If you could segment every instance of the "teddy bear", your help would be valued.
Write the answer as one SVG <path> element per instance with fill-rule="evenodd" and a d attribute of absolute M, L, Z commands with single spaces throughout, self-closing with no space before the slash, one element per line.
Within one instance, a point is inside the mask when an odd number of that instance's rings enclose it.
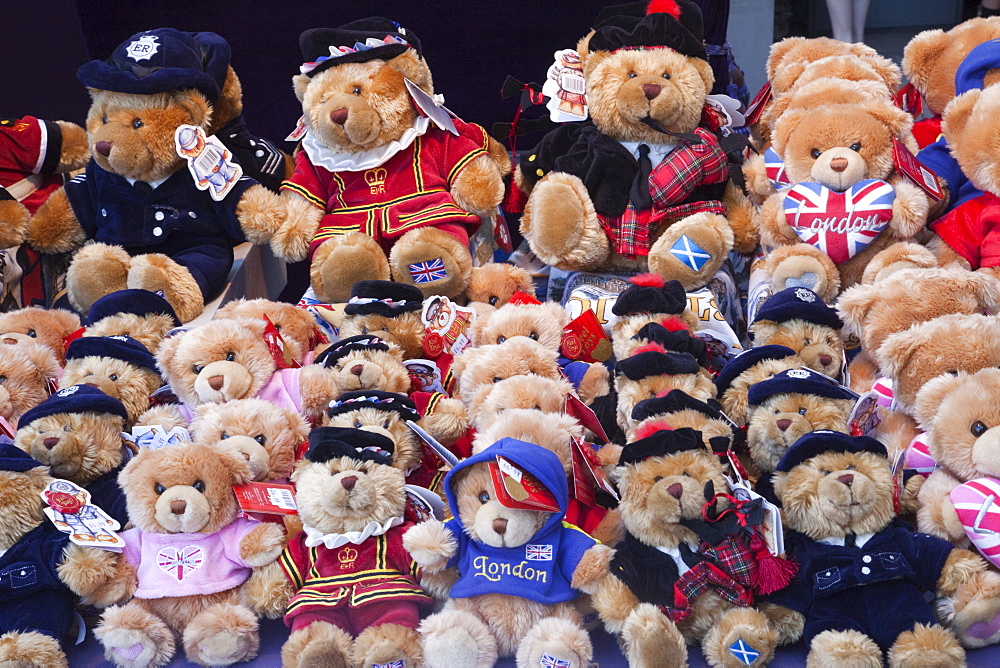
<path fill-rule="evenodd" d="M 300 447 L 306 442 L 310 431 L 309 425 L 298 412 L 260 399 L 240 399 L 226 402 L 201 404 L 196 410 L 190 429 L 194 443 L 235 449 L 247 461 L 250 471 L 250 479 L 256 481 L 285 480 L 292 474 Z"/>
<path fill-rule="evenodd" d="M 773 483 L 776 494 L 783 501 L 782 516 L 786 531 L 786 550 L 799 567 L 789 586 L 768 596 L 768 604 L 795 613 L 786 628 L 787 642 L 802 636 L 809 647 L 808 665 L 882 665 L 884 652 L 893 666 L 963 665 L 965 654 L 960 641 L 972 648 L 996 641 L 997 596 L 1000 574 L 987 571 L 985 562 L 978 556 L 931 535 L 916 532 L 896 518 L 893 508 L 893 477 L 884 446 L 874 439 L 829 431 L 815 431 L 798 440 L 779 461 Z M 925 594 L 942 599 L 938 605 L 944 627 Z"/>
<path fill-rule="evenodd" d="M 456 297 L 466 289 L 472 264 L 468 238 L 496 209 L 505 193 L 502 179 L 510 164 L 505 152 L 478 126 L 451 117 L 433 101 L 432 77 L 417 34 L 388 19 L 369 16 L 332 29 L 317 28 L 304 31 L 299 40 L 304 62 L 292 80 L 304 114 L 305 132 L 293 175 L 283 184 L 278 221 L 282 224 L 270 243 L 279 256 L 289 260 L 311 259 L 310 278 L 316 297 L 327 303 L 346 302 L 352 285 L 361 280 L 393 280 L 417 286 L 425 296 L 439 294 Z M 260 197 L 261 211 L 248 213 L 261 219 L 261 228 L 270 224 L 272 202 Z"/>
<path fill-rule="evenodd" d="M 545 665 L 587 666 L 593 656 L 589 636 L 581 626 L 579 613 L 572 604 L 580 592 L 590 593 L 605 576 L 613 551 L 563 520 L 569 495 L 563 466 L 556 454 L 529 442 L 506 437 L 462 462 L 448 473 L 444 484 L 453 518 L 446 524 L 432 518 L 409 529 L 402 542 L 417 564 L 427 573 L 439 572 L 446 568 L 458 566 L 458 578 L 443 609 L 420 622 L 425 665 L 434 667 L 463 666 L 487 667 L 496 664 L 498 657 L 516 655 L 518 665 Z M 491 467 L 497 466 L 497 456 L 521 472 L 520 492 L 511 492 L 511 498 L 526 497 L 525 485 L 545 493 L 554 511 L 528 510 L 506 506 L 491 480 Z M 512 478 L 505 489 L 518 490 Z"/>
<path fill-rule="evenodd" d="M 750 329 L 755 345 L 777 344 L 793 349 L 807 367 L 833 378 L 838 378 L 845 362 L 844 343 L 840 333 L 843 323 L 838 316 L 836 310 L 822 301 L 816 293 L 804 287 L 785 289 L 772 295 L 761 306 Z"/>
<path fill-rule="evenodd" d="M 494 384 L 474 412 L 468 414 L 468 419 L 480 432 L 488 429 L 492 423 L 506 411 L 514 409 L 531 409 L 549 415 L 565 413 L 567 396 L 574 390 L 569 382 L 560 378 L 550 378 L 531 373 L 505 378 Z"/>
<path fill-rule="evenodd" d="M 103 578 L 115 575 L 115 553 L 71 544 L 68 534 L 62 533 L 45 517 L 41 495 L 54 480 L 44 466 L 13 445 L 0 443 L 0 513 L 3 529 L 0 533 L 0 573 L 5 581 L 0 599 L 0 663 L 35 668 L 64 668 L 69 664 L 60 643 L 71 643 L 70 630 L 74 622 L 75 594 L 97 604 L 110 605 L 125 593 L 112 587 L 99 591 Z"/>
<path fill-rule="evenodd" d="M 403 362 L 401 349 L 394 344 L 383 340 L 374 334 L 363 334 L 339 339 L 324 350 L 316 359 L 316 363 L 330 370 L 334 374 L 339 392 L 366 390 L 375 390 L 398 393 L 407 393 L 411 385 L 411 379 Z"/>
<path fill-rule="evenodd" d="M 170 304 L 159 294 L 139 289 L 127 289 L 109 293 L 92 304 L 88 313 L 87 324 L 83 337 L 92 337 L 126 336 L 136 340 L 155 355 L 160 343 L 167 333 L 182 324 Z"/>
<path fill-rule="evenodd" d="M 12 428 L 16 428 L 23 414 L 41 403 L 47 398 L 61 371 L 50 350 L 39 343 L 24 343 L 17 345 L 0 345 L 0 415 Z"/>
<path fill-rule="evenodd" d="M 948 30 L 936 29 L 923 31 L 914 36 L 907 44 L 903 51 L 902 69 L 911 85 L 920 96 L 930 115 L 915 122 L 913 132 L 918 145 L 921 149 L 938 140 L 941 133 L 941 116 L 946 106 L 955 96 L 955 74 L 959 66 L 973 48 L 984 42 L 1000 38 L 1000 21 L 995 17 L 969 19 Z"/>
<path fill-rule="evenodd" d="M 188 660 L 205 665 L 228 665 L 255 658 L 259 645 L 257 617 L 245 602 L 245 584 L 253 569 L 272 563 L 284 549 L 284 532 L 276 525 L 241 518 L 232 486 L 250 480 L 249 464 L 236 452 L 188 442 L 156 450 L 142 448 L 119 474 L 133 528 L 120 534 L 126 545 L 119 558 L 126 566 L 105 584 L 109 587 L 124 581 L 132 591 L 132 600 L 106 609 L 94 634 L 104 647 L 106 660 L 120 667 L 161 666 L 170 662 L 180 641 Z"/>
<path fill-rule="evenodd" d="M 507 263 L 490 262 L 477 267 L 472 268 L 465 293 L 470 305 L 478 308 L 482 305 L 498 308 L 508 303 L 513 295 L 517 292 L 524 292 L 532 297 L 536 296 L 535 286 L 532 276 L 526 269 Z"/>
<path fill-rule="evenodd" d="M 711 370 L 713 363 L 717 363 L 711 350 L 705 340 L 691 334 L 689 330 L 682 328 L 670 330 L 657 322 L 651 322 L 644 326 L 624 345 L 620 347 L 624 353 L 622 358 L 629 357 L 641 349 L 646 349 L 651 344 L 660 346 L 667 352 L 691 354 L 702 368 Z M 676 323 L 667 322 L 668 325 L 676 326 Z"/>
<path fill-rule="evenodd" d="M 128 521 L 125 499 L 117 482 L 119 473 L 132 454 L 132 450 L 125 445 L 121 435 L 127 422 L 128 415 L 122 402 L 91 385 L 76 385 L 63 388 L 24 414 L 14 437 L 14 444 L 48 467 L 53 476 L 76 483 L 90 493 L 92 502 L 125 527 Z"/>
<path fill-rule="evenodd" d="M 162 292 L 182 322 L 191 321 L 224 287 L 234 260 L 232 246 L 246 240 L 267 241 L 277 223 L 259 217 L 253 225 L 242 225 L 244 199 L 258 184 L 249 174 L 263 175 L 250 164 L 240 167 L 232 161 L 235 152 L 220 139 L 241 134 L 239 128 L 213 128 L 229 114 L 238 115 L 240 88 L 229 62 L 230 46 L 214 32 L 186 33 L 168 27 L 136 34 L 119 44 L 109 58 L 85 63 L 76 73 L 93 98 L 86 123 L 92 156 L 86 170 L 53 194 L 29 221 L 25 234 L 30 245 L 45 254 L 76 251 L 66 277 L 69 301 L 82 314 L 99 298 L 120 289 L 138 288 Z M 279 152 L 265 142 L 258 149 L 271 151 L 282 178 L 285 169 Z M 211 141 L 206 135 L 214 130 L 222 135 Z"/>
<path fill-rule="evenodd" d="M 668 353 L 654 344 L 650 344 L 647 350 L 640 349 L 630 357 L 618 361 L 615 366 L 615 387 L 617 395 L 617 417 L 619 426 L 624 433 L 636 425 L 631 418 L 633 409 L 638 402 L 678 389 L 699 400 L 715 399 L 716 389 L 711 379 L 701 368 L 693 356 L 687 353 Z"/>
<path fill-rule="evenodd" d="M 423 344 L 426 328 L 421 318 L 423 295 L 419 288 L 403 283 L 371 280 L 357 282 L 352 286 L 339 333 L 342 339 L 365 334 L 373 334 L 400 347 L 404 359 L 424 358 L 425 354 Z"/>
<path fill-rule="evenodd" d="M 674 389 L 661 396 L 642 400 L 633 407 L 631 416 L 633 425 L 625 434 L 627 441 L 632 442 L 643 438 L 664 427 L 668 427 L 672 429 L 689 428 L 701 433 L 705 441 L 711 443 L 716 438 L 724 438 L 731 442 L 737 437 L 733 427 L 721 410 L 721 404 L 714 399 L 700 400 L 687 394 L 681 390 Z"/>
<path fill-rule="evenodd" d="M 550 132 L 521 162 L 515 175 L 518 188 L 529 194 L 519 228 L 533 251 L 544 263 L 566 270 L 647 270 L 681 282 L 687 290 L 705 285 L 734 246 L 745 253 L 757 245 L 754 227 L 733 211 L 727 221 L 727 205 L 723 201 L 729 177 L 728 160 L 715 135 L 702 124 L 703 110 L 714 79 L 704 46 L 701 11 L 694 2 L 666 0 L 643 5 L 621 5 L 601 14 L 592 32 L 577 43 L 591 121 L 566 124 Z"/>
<path fill-rule="evenodd" d="M 66 356 L 67 363 L 59 382 L 60 388 L 83 384 L 93 385 L 112 397 L 121 401 L 129 415 L 125 425 L 129 427 L 150 407 L 150 396 L 164 384 L 157 367 L 156 358 L 139 342 L 127 336 L 118 335 L 107 337 L 82 337 L 72 342 L 67 349 Z"/>
<path fill-rule="evenodd" d="M 196 328 L 179 333 L 163 341 L 157 354 L 157 365 L 170 387 L 182 403 L 155 407 L 157 421 L 173 413 L 185 422 L 191 422 L 193 408 L 205 403 L 257 397 L 297 411 L 308 419 L 318 419 L 326 405 L 338 392 L 335 376 L 319 364 L 311 364 L 298 368 L 281 368 L 263 339 L 265 324 L 263 320 L 225 319 L 212 321 Z M 297 343 L 290 340 L 285 343 L 295 356 L 299 354 Z M 157 424 L 150 414 L 140 418 L 140 424 Z"/>
<path fill-rule="evenodd" d="M 476 318 L 469 329 L 469 335 L 473 346 L 500 344 L 516 336 L 526 337 L 549 349 L 558 350 L 562 339 L 563 329 L 570 319 L 569 314 L 561 305 L 555 302 L 545 302 L 541 304 L 508 304 L 501 306 L 491 313 Z"/>
<path fill-rule="evenodd" d="M 727 363 L 715 380 L 716 394 L 724 412 L 734 424 L 741 426 L 747 424 L 749 417 L 748 396 L 749 388 L 758 383 L 788 369 L 798 369 L 804 365 L 793 349 L 783 346 L 772 344 L 751 348 L 738 355 Z"/>
<path fill-rule="evenodd" d="M 617 359 L 624 359 L 630 355 L 629 350 L 633 345 L 634 338 L 642 328 L 650 323 L 655 322 L 671 330 L 686 329 L 693 332 L 698 328 L 698 316 L 690 308 L 686 292 L 680 282 L 675 280 L 667 281 L 655 274 L 640 274 L 629 279 L 630 285 L 620 293 L 612 308 L 612 312 L 617 318 L 611 328 L 612 343 L 614 355 Z"/>
<path fill-rule="evenodd" d="M 924 246 L 914 242 L 898 242 L 887 247 L 874 256 L 862 276 L 862 284 L 871 284 L 888 276 L 893 272 L 903 269 L 936 268 L 940 266 L 937 258 L 931 250 Z"/>
<path fill-rule="evenodd" d="M 699 432 L 687 428 L 659 430 L 624 447 L 617 472 L 621 499 L 619 508 L 626 532 L 610 565 L 611 576 L 600 582 L 592 602 L 607 630 L 619 636 L 629 666 L 687 666 L 687 644 L 699 642 L 709 665 L 730 667 L 766 665 L 778 643 L 778 633 L 763 614 L 752 607 L 757 592 L 753 583 L 757 565 L 747 537 L 735 522 L 716 523 L 703 520 L 703 506 L 714 490 L 727 489 L 721 462 L 704 446 Z M 743 658 L 733 650 L 751 649 Z"/>
<path fill-rule="evenodd" d="M 283 340 L 292 340 L 298 344 L 301 354 L 295 361 L 301 363 L 310 363 L 314 357 L 313 353 L 317 346 L 326 342 L 326 336 L 320 333 L 313 317 L 305 309 L 289 304 L 263 299 L 241 299 L 231 301 L 220 308 L 214 315 L 214 319 L 233 319 L 238 318 L 261 319 L 267 317 Z"/>
<path fill-rule="evenodd" d="M 80 317 L 68 310 L 55 308 L 49 309 L 32 306 L 0 314 L 0 342 L 7 344 L 17 344 L 23 342 L 35 342 L 47 347 L 61 368 L 65 362 L 65 338 L 81 329 Z"/>

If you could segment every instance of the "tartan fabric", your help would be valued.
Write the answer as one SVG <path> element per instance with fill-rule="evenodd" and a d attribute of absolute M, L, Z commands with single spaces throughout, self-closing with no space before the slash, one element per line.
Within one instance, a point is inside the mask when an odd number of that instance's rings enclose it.
<path fill-rule="evenodd" d="M 756 567 L 756 561 L 747 541 L 738 535 L 731 535 L 716 546 L 710 546 L 702 542 L 698 552 L 706 559 L 692 567 L 679 578 L 674 586 L 674 602 L 672 606 L 660 605 L 661 610 L 676 624 L 691 615 L 691 604 L 702 594 L 711 589 L 721 597 L 739 607 L 749 607 L 754 601 L 751 583 Z"/>
<path fill-rule="evenodd" d="M 637 211 L 631 202 L 622 215 L 613 217 L 599 215 L 602 227 L 612 242 L 615 252 L 628 257 L 648 256 L 653 231 L 665 220 L 682 218 L 703 211 L 725 215 L 725 209 L 720 201 L 714 200 L 684 202 L 698 186 L 722 183 L 728 179 L 728 169 L 727 158 L 714 135 L 705 129 L 697 128 L 694 133 L 703 139 L 703 144 L 680 146 L 666 156 L 650 173 L 649 184 L 653 205 L 651 211 Z"/>

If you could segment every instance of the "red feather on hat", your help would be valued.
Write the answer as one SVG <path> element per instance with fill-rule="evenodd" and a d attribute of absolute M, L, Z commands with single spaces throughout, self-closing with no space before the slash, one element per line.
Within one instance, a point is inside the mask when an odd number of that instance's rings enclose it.
<path fill-rule="evenodd" d="M 632 354 L 636 355 L 643 352 L 655 352 L 665 354 L 667 353 L 666 349 L 660 344 L 653 342 L 649 342 L 634 349 Z"/>
<path fill-rule="evenodd" d="M 675 0 L 652 0 L 648 3 L 646 14 L 663 13 L 671 14 L 674 18 L 679 18 L 680 14 L 680 9 Z"/>
<path fill-rule="evenodd" d="M 668 430 L 668 431 L 673 429 L 666 421 L 658 420 L 641 425 L 636 431 L 635 435 L 635 439 L 638 440 L 648 437 L 659 431 Z"/>
<path fill-rule="evenodd" d="M 653 273 L 641 273 L 629 279 L 632 284 L 643 287 L 648 287 L 663 288 L 665 284 L 665 280 L 661 275 Z"/>
<path fill-rule="evenodd" d="M 660 320 L 660 323 L 664 328 L 671 332 L 683 330 L 689 331 L 688 325 L 682 320 L 674 316 L 671 316 Z"/>

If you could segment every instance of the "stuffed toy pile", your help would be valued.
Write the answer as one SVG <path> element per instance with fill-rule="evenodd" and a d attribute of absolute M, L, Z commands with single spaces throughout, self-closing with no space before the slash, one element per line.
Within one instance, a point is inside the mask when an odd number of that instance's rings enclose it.
<path fill-rule="evenodd" d="M 44 278 L 24 275 L 19 298 L 5 298 L 0 315 L 0 664 L 45 668 L 75 664 L 77 633 L 115 666 L 270 664 L 279 650 L 283 666 L 468 667 L 583 668 L 605 659 L 592 631 L 604 629 L 630 666 L 685 667 L 698 651 L 713 668 L 767 665 L 802 640 L 810 666 L 960 666 L 1000 638 L 1000 227 L 1000 179 L 992 134 L 1000 104 L 1000 24 L 985 18 L 915 36 L 900 67 L 863 44 L 797 37 L 774 43 L 765 68 L 769 83 L 750 107 L 716 94 L 701 11 L 689 0 L 658 0 L 604 7 L 577 44 L 561 44 L 543 85 L 525 84 L 518 117 L 536 103 L 550 119 L 520 119 L 528 133 L 545 128 L 516 152 L 445 108 L 428 64 L 441 59 L 406 26 L 379 16 L 301 33 L 302 62 L 285 63 L 302 116 L 289 156 L 247 129 L 229 45 L 217 34 L 161 28 L 138 33 L 77 73 L 93 99 L 85 128 L 29 117 L 0 124 L 0 140 L 16 135 L 20 172 L 0 169 L 0 240 L 12 258 L 47 256 Z M 212 303 L 226 288 L 236 244 L 250 241 L 289 261 L 309 260 L 310 287 L 296 304 L 248 297 Z M 68 301 L 46 300 L 62 264 Z M 512 249 L 504 217 L 520 213 L 520 244 Z"/>

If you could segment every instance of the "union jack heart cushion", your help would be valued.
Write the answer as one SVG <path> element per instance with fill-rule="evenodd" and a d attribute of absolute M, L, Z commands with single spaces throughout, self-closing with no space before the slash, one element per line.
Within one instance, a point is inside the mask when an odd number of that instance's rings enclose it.
<path fill-rule="evenodd" d="M 926 478 L 936 469 L 936 462 L 930 451 L 927 441 L 927 433 L 919 433 L 911 442 L 907 450 L 906 461 L 906 468 L 914 471 L 918 474 Z"/>
<path fill-rule="evenodd" d="M 955 487 L 950 494 L 950 499 L 967 536 L 984 557 L 995 565 L 1000 567 L 1000 506 L 997 501 L 1000 496 L 1000 480 L 992 478 L 979 478 Z"/>
<path fill-rule="evenodd" d="M 892 185 L 880 180 L 864 180 L 843 192 L 834 191 L 819 183 L 803 182 L 793 185 L 785 196 L 783 203 L 786 220 L 802 241 L 818 248 L 838 264 L 843 264 L 870 245 L 892 219 L 892 206 L 895 196 Z"/>

